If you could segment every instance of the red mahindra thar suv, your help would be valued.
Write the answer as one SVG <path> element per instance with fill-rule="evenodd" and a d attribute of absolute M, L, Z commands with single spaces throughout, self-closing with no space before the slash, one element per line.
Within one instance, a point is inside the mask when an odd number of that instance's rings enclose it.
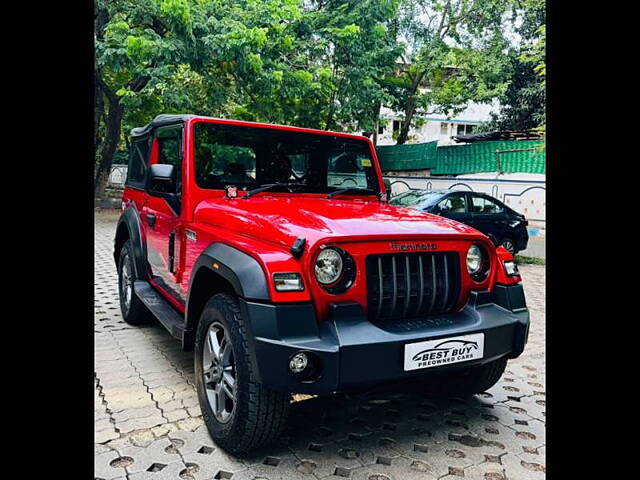
<path fill-rule="evenodd" d="M 196 386 L 204 421 L 214 441 L 229 452 L 244 453 L 278 438 L 286 421 L 291 393 L 324 394 L 362 389 L 408 378 L 447 393 L 473 394 L 487 390 L 499 380 L 508 359 L 521 355 L 528 337 L 529 318 L 520 277 L 511 255 L 472 227 L 439 216 L 389 205 L 374 146 L 367 138 L 333 132 L 185 115 L 159 115 L 147 126 L 133 129 L 127 178 L 115 240 L 114 255 L 119 275 L 119 291 L 123 319 L 134 326 L 155 318 L 194 355 Z"/>

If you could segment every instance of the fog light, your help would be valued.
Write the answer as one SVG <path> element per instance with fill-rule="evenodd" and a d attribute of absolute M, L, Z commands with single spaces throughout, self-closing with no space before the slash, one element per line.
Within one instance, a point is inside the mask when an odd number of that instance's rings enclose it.
<path fill-rule="evenodd" d="M 504 264 L 506 274 L 510 276 L 514 276 L 519 275 L 519 272 L 515 262 L 511 261 L 505 261 Z"/>
<path fill-rule="evenodd" d="M 303 352 L 299 352 L 292 357 L 289 364 L 289 367 L 292 373 L 300 373 L 305 370 L 308 365 L 308 360 L 307 355 Z"/>

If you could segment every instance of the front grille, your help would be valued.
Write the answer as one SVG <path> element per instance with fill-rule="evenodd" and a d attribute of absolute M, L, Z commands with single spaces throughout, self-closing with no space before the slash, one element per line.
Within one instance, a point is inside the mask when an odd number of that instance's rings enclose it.
<path fill-rule="evenodd" d="M 380 320 L 415 317 L 448 313 L 454 308 L 460 292 L 460 278 L 458 254 L 454 252 L 418 253 L 412 253 L 369 255 L 366 260 L 368 315 L 371 320 Z"/>

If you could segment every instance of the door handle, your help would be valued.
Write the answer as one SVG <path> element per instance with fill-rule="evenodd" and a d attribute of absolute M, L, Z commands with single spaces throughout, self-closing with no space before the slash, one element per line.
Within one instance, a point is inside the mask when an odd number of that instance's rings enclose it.
<path fill-rule="evenodd" d="M 152 227 L 155 225 L 156 217 L 154 214 L 147 214 L 146 216 L 148 225 L 151 227 Z"/>

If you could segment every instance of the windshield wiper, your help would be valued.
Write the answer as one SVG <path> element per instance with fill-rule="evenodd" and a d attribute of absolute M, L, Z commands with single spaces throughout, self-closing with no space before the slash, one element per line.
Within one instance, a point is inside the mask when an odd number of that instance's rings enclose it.
<path fill-rule="evenodd" d="M 264 192 L 276 187 L 284 187 L 299 186 L 302 184 L 296 183 L 275 183 L 271 184 L 263 184 L 258 188 L 248 191 L 245 195 L 240 198 L 247 199 L 252 196 L 258 193 Z"/>
<path fill-rule="evenodd" d="M 374 191 L 370 189 L 366 189 L 354 187 L 349 187 L 351 188 L 346 188 L 337 190 L 330 193 L 324 198 L 329 199 L 333 198 L 332 197 L 340 194 L 353 192 L 356 193 L 374 193 Z"/>

